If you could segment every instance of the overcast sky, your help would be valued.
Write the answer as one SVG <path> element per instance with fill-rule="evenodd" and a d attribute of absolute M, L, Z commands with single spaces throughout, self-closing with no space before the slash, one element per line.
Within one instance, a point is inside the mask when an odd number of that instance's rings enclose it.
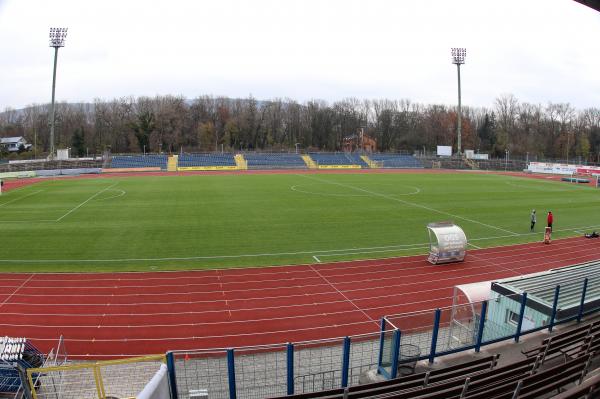
<path fill-rule="evenodd" d="M 520 101 L 533 103 L 568 102 L 577 108 L 600 107 L 600 13 L 571 0 L 179 0 L 160 1 L 139 0 L 0 0 L 0 111 L 6 107 L 20 108 L 29 104 L 49 102 L 51 94 L 53 51 L 48 45 L 48 27 L 69 27 L 66 47 L 59 49 L 57 88 L 57 101 L 88 102 L 96 98 L 166 94 L 181 95 L 190 98 L 206 94 L 240 97 L 251 95 L 258 99 L 291 98 L 302 102 L 314 98 L 335 101 L 346 97 L 408 99 L 416 102 L 452 104 L 456 102 L 456 68 L 450 60 L 450 47 L 467 47 L 467 62 L 462 68 L 463 105 L 492 107 L 496 96 L 512 92 Z"/>

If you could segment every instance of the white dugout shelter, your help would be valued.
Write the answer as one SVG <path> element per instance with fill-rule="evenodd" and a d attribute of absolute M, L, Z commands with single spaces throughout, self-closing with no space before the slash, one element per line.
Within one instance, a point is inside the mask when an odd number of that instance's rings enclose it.
<path fill-rule="evenodd" d="M 463 230 L 458 226 L 450 222 L 436 222 L 427 224 L 430 243 L 430 248 L 428 261 L 433 264 L 456 262 L 463 261 L 466 255 L 467 239 Z"/>

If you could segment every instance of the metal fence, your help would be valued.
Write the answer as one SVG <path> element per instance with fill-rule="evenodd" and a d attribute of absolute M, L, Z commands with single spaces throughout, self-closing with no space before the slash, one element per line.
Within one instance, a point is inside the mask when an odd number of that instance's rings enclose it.
<path fill-rule="evenodd" d="M 418 360 L 428 359 L 432 364 L 436 357 L 471 349 L 478 352 L 482 346 L 510 339 L 518 342 L 522 335 L 546 329 L 551 331 L 555 325 L 576 320 L 579 323 L 583 317 L 600 311 L 600 277 L 592 279 L 583 279 L 556 286 L 551 292 L 553 299 L 548 302 L 533 300 L 529 297 L 538 295 L 541 291 L 535 291 L 504 295 L 494 293 L 490 299 L 481 302 L 461 304 L 429 311 L 387 316 L 382 320 L 381 341 L 382 354 L 378 366 L 379 372 L 386 377 L 394 378 L 397 372 L 388 365 L 388 359 L 398 359 L 395 364 L 402 366 L 403 348 L 409 348 L 412 354 L 419 352 Z M 574 297 L 577 303 L 573 305 Z"/>
<path fill-rule="evenodd" d="M 255 399 L 292 394 L 313 392 L 356 385 L 361 382 L 361 377 L 367 370 L 375 370 L 386 378 L 394 378 L 401 374 L 414 372 L 416 361 L 426 359 L 432 362 L 439 356 L 471 349 L 479 351 L 481 346 L 509 339 L 519 340 L 522 335 L 543 329 L 552 329 L 556 324 L 577 320 L 600 309 L 598 277 L 591 282 L 587 279 L 574 281 L 555 288 L 549 314 L 540 314 L 539 303 L 529 299 L 527 292 L 503 295 L 494 292 L 489 300 L 472 303 L 461 303 L 439 309 L 382 317 L 380 332 L 342 338 L 275 345 L 201 351 L 174 351 L 167 354 L 175 397 L 187 399 L 194 396 L 195 392 L 206 391 L 210 398 L 232 398 Z M 578 303 L 573 307 L 573 297 Z M 528 293 L 537 296 L 538 291 Z"/>
<path fill-rule="evenodd" d="M 235 348 L 168 352 L 166 356 L 157 356 L 93 363 L 28 369 L 27 374 L 34 399 L 55 398 L 104 398 L 109 396 L 128 397 L 136 395 L 153 376 L 161 362 L 167 361 L 172 398 L 192 399 L 202 397 L 256 399 L 293 394 L 314 392 L 357 385 L 368 370 L 376 371 L 388 379 L 414 372 L 417 360 L 434 361 L 436 357 L 471 349 L 478 352 L 482 346 L 508 339 L 518 341 L 522 335 L 544 329 L 552 330 L 556 324 L 580 320 L 585 316 L 600 311 L 600 275 L 583 279 L 574 279 L 553 287 L 536 288 L 530 292 L 501 294 L 493 289 L 489 299 L 473 303 L 458 303 L 452 306 L 426 311 L 387 316 L 382 318 L 380 332 L 339 338 L 293 343 Z"/>
<path fill-rule="evenodd" d="M 204 351 L 174 351 L 167 354 L 168 364 L 173 384 L 173 395 L 186 399 L 193 397 L 195 392 L 206 390 L 210 398 L 233 398 L 254 399 L 298 393 L 307 393 L 355 385 L 359 383 L 361 374 L 377 366 L 380 349 L 380 332 L 341 338 L 274 345 Z"/>
<path fill-rule="evenodd" d="M 126 359 L 105 361 L 101 362 L 72 364 L 58 366 L 34 368 L 27 369 L 27 376 L 33 399 L 54 399 L 58 398 L 65 399 L 101 399 L 109 397 L 135 397 L 151 379 L 165 361 L 165 354 Z"/>

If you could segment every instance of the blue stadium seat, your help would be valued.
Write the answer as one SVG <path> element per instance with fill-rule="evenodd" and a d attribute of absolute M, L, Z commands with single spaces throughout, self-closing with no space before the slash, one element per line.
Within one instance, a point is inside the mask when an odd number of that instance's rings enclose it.
<path fill-rule="evenodd" d="M 412 155 L 394 154 L 380 153 L 375 154 L 369 154 L 370 159 L 381 164 L 383 168 L 423 168 L 422 162 L 416 158 Z"/>
<path fill-rule="evenodd" d="M 179 155 L 178 160 L 178 167 L 200 167 L 207 166 L 205 167 L 216 166 L 236 166 L 234 155 L 230 153 L 216 154 L 206 153 L 208 154 L 196 153 L 190 154 L 183 154 Z"/>
<path fill-rule="evenodd" d="M 249 169 L 306 169 L 307 167 L 302 157 L 298 154 L 291 154 L 285 153 L 281 154 L 271 153 L 253 153 L 251 154 L 244 154 L 244 157 L 247 163 Z"/>
<path fill-rule="evenodd" d="M 353 153 L 311 153 L 310 155 L 313 160 L 319 165 L 359 165 L 364 168 L 368 168 L 368 165 L 361 159 L 359 154 Z"/>
<path fill-rule="evenodd" d="M 111 161 L 110 168 L 134 168 L 155 167 L 159 167 L 165 171 L 167 167 L 167 155 L 145 155 L 123 156 L 119 155 L 117 156 L 113 156 Z"/>

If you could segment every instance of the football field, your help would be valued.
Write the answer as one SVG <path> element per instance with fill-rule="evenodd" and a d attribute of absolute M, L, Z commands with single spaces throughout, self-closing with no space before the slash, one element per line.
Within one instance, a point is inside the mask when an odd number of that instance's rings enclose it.
<path fill-rule="evenodd" d="M 554 238 L 574 236 L 600 229 L 600 189 L 554 181 L 480 173 L 415 173 L 326 174 L 293 173 L 289 174 L 246 174 L 124 177 L 112 176 L 94 179 L 52 179 L 7 192 L 0 195 L 1 271 L 86 271 L 165 270 L 311 263 L 399 256 L 426 253 L 428 246 L 426 226 L 429 222 L 450 220 L 464 228 L 472 248 L 540 241 L 548 209 L 555 215 Z M 534 234 L 529 232 L 529 213 L 536 208 L 538 221 Z"/>

